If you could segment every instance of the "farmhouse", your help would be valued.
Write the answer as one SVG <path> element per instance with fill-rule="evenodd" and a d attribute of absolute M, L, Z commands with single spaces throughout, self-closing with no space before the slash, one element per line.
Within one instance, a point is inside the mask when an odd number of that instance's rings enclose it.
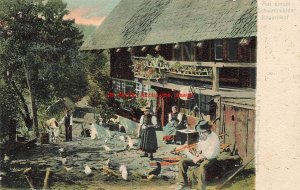
<path fill-rule="evenodd" d="M 81 50 L 86 51 L 100 52 L 104 50 L 109 50 L 110 54 L 112 90 L 116 94 L 136 94 L 130 98 L 114 97 L 115 105 L 119 106 L 120 122 L 127 127 L 127 131 L 133 133 L 139 115 L 127 114 L 136 107 L 140 107 L 145 103 L 151 106 L 157 116 L 162 127 L 166 124 L 168 114 L 171 110 L 172 105 L 180 106 L 180 111 L 186 114 L 189 126 L 194 125 L 200 119 L 210 120 L 223 143 L 230 144 L 231 152 L 237 152 L 244 160 L 251 159 L 254 154 L 255 108 L 256 68 L 256 61 L 257 28 L 256 23 L 257 11 L 257 5 L 255 0 L 156 0 L 122 0 L 101 25 L 82 46 Z M 140 95 L 146 93 L 152 96 L 142 97 Z"/>

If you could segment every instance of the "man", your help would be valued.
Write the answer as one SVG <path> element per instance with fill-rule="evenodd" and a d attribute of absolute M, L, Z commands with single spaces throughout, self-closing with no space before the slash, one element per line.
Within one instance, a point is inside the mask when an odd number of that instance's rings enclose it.
<path fill-rule="evenodd" d="M 140 121 L 138 132 L 138 137 L 140 137 L 141 138 L 139 146 L 140 150 L 144 151 L 144 154 L 140 156 L 143 157 L 148 157 L 148 153 L 149 155 L 150 160 L 153 160 L 153 153 L 155 153 L 158 148 L 157 141 L 156 132 L 157 122 L 157 117 L 151 114 L 151 109 L 150 107 L 146 107 L 145 109 L 144 107 L 144 115 L 141 116 Z"/>
<path fill-rule="evenodd" d="M 65 127 L 66 138 L 66 142 L 71 141 L 72 141 L 72 128 L 73 118 L 71 114 L 71 111 L 69 110 L 68 109 L 65 115 L 60 123 L 60 124 L 64 123 Z"/>
<path fill-rule="evenodd" d="M 56 142 L 56 141 L 59 136 L 59 125 L 56 119 L 54 118 L 52 118 L 48 120 L 45 122 L 47 129 L 48 127 L 49 138 L 49 142 L 51 143 Z"/>
<path fill-rule="evenodd" d="M 193 155 L 187 150 L 183 153 L 186 154 L 187 158 L 180 161 L 178 165 L 179 169 L 179 173 L 178 177 L 179 183 L 177 190 L 181 190 L 185 189 L 189 184 L 194 188 L 201 190 L 206 190 L 205 179 L 205 172 L 208 167 L 213 164 L 219 154 L 220 150 L 220 142 L 218 137 L 215 133 L 211 131 L 211 125 L 209 125 L 207 121 L 200 121 L 196 127 L 196 131 L 199 132 L 199 141 L 197 145 L 196 151 L 196 155 Z"/>

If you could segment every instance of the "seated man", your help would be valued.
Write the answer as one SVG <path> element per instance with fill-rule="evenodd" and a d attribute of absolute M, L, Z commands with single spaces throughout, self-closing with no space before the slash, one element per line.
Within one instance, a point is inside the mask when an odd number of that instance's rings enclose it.
<path fill-rule="evenodd" d="M 211 131 L 211 127 L 207 121 L 200 121 L 195 128 L 198 133 L 199 131 L 199 141 L 197 145 L 196 151 L 196 155 L 192 155 L 187 149 L 184 153 L 187 157 L 187 158 L 180 161 L 178 165 L 179 169 L 179 173 L 178 178 L 179 182 L 177 190 L 181 190 L 185 189 L 188 185 L 192 185 L 195 189 L 206 190 L 205 181 L 205 174 L 206 168 L 210 166 L 219 154 L 220 150 L 220 144 L 218 136 L 213 132 Z"/>

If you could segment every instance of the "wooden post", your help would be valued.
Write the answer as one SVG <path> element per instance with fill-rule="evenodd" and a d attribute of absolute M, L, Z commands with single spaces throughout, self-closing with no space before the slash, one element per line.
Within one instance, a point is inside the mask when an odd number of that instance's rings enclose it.
<path fill-rule="evenodd" d="M 29 184 L 31 189 L 34 190 L 33 179 L 32 181 L 31 172 L 31 168 L 28 168 L 24 170 L 23 173 L 25 176 Z"/>
<path fill-rule="evenodd" d="M 47 168 L 46 170 L 46 174 L 44 179 L 44 183 L 43 190 L 49 189 L 48 188 L 49 183 L 48 183 L 51 170 L 50 172 L 50 168 Z"/>
<path fill-rule="evenodd" d="M 219 89 L 219 68 L 215 67 L 212 67 L 213 73 L 213 79 L 212 90 L 214 91 L 218 91 Z"/>

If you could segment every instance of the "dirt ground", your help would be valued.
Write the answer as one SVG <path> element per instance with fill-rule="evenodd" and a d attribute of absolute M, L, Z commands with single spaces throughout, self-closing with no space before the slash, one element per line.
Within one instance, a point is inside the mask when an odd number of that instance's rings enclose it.
<path fill-rule="evenodd" d="M 150 158 L 140 157 L 141 152 L 137 149 L 138 141 L 135 137 L 116 131 L 111 131 L 103 127 L 97 128 L 99 138 L 93 140 L 89 137 L 83 137 L 81 134 L 81 123 L 76 122 L 73 126 L 73 142 L 64 142 L 64 134 L 60 134 L 60 139 L 57 143 L 49 144 L 38 144 L 33 148 L 24 149 L 13 155 L 11 155 L 9 160 L 1 164 L 1 189 L 29 189 L 30 187 L 23 172 L 27 168 L 31 168 L 31 174 L 35 188 L 42 189 L 46 172 L 46 168 L 50 168 L 51 172 L 49 180 L 49 188 L 57 190 L 74 189 L 107 190 L 113 189 L 124 190 L 129 190 L 133 189 L 142 190 L 162 190 L 175 189 L 178 170 L 177 165 L 166 166 L 162 166 L 160 174 L 148 180 L 148 172 L 156 168 L 155 164 L 151 168 L 150 163 L 160 162 L 165 158 L 173 158 L 179 156 L 169 153 L 178 145 L 163 144 L 154 155 L 155 160 L 150 162 Z M 224 189 L 254 189 L 254 167 L 250 167 L 244 171 L 231 181 Z M 128 180 L 123 179 L 119 170 L 121 165 L 126 165 L 128 172 Z M 93 118 L 92 113 L 87 113 L 82 115 L 84 120 L 90 122 Z M 207 185 L 207 189 L 213 189 L 221 182 L 216 181 Z M 91 173 L 86 176 L 85 169 L 87 165 L 91 169 Z M 133 143 L 133 147 L 128 147 L 130 139 Z M 111 149 L 111 151 L 105 150 L 104 144 Z"/>

